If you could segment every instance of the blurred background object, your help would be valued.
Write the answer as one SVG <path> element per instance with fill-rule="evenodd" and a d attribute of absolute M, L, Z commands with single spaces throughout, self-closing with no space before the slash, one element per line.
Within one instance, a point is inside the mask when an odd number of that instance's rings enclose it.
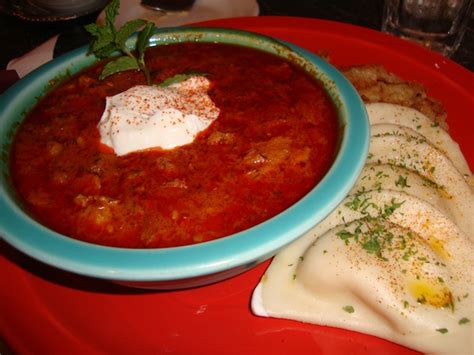
<path fill-rule="evenodd" d="M 471 13 L 473 0 L 385 0 L 382 27 L 383 31 L 418 43 L 426 47 L 439 52 L 446 56 L 450 57 L 458 48 L 464 36 Z"/>
<path fill-rule="evenodd" d="M 141 0 L 141 5 L 157 11 L 177 11 L 186 10 L 192 7 L 196 0 Z"/>
<path fill-rule="evenodd" d="M 50 22 L 71 20 L 100 10 L 107 4 L 109 0 L 0 0 L 0 8 L 3 12 L 28 21 L 42 22 L 43 21 Z"/>
<path fill-rule="evenodd" d="M 96 22 L 100 24 L 105 21 L 105 13 L 104 8 L 109 0 L 88 0 L 91 6 L 101 4 L 95 11 L 82 13 L 74 11 L 74 5 L 70 12 L 57 11 L 55 7 L 48 8 L 44 7 L 40 8 L 29 0 L 14 0 L 10 2 L 0 0 L 0 9 L 4 11 L 0 16 L 0 38 L 4 44 L 3 50 L 0 54 L 0 67 L 9 70 L 14 70 L 20 78 L 43 64 L 60 55 L 90 42 L 90 36 L 84 29 L 85 24 Z M 120 0 L 120 10 L 115 22 L 115 26 L 121 26 L 127 21 L 138 18 L 146 19 L 155 23 L 157 27 L 169 27 L 225 18 L 258 16 L 259 12 L 259 7 L 256 0 L 193 0 L 190 8 L 188 0 L 182 0 L 187 2 L 186 7 L 178 9 L 176 5 L 172 10 L 156 10 L 142 5 L 140 0 Z M 2 77 L 13 77 L 3 71 L 1 77 L 0 92 L 1 94 L 12 82 Z M 72 1 L 73 5 L 77 0 L 37 0 L 43 2 L 57 2 Z M 165 7 L 170 9 L 170 0 L 153 0 L 157 6 L 159 1 L 164 1 Z"/>
<path fill-rule="evenodd" d="M 61 34 L 54 49 L 54 57 L 82 45 L 86 44 L 89 38 L 83 29 L 83 25 L 95 21 L 101 10 L 69 20 L 46 22 L 28 21 L 15 16 L 8 12 L 9 3 L 28 0 L 0 0 L 0 26 L 0 39 L 2 43 L 2 51 L 0 51 L 0 68 L 4 68 L 11 59 L 24 54 L 56 35 Z M 355 2 L 336 0 L 330 2 L 321 0 L 300 0 L 296 1 L 278 0 L 257 0 L 260 16 L 292 16 L 324 19 L 352 24 L 376 30 L 381 30 L 382 22 L 384 3 L 382 0 L 362 0 Z M 467 23 L 466 32 L 458 50 L 454 54 L 451 59 L 469 70 L 474 71 L 474 20 L 471 16 Z M 233 1 L 233 3 L 246 3 L 246 1 Z M 195 0 L 197 4 L 203 0 Z"/>

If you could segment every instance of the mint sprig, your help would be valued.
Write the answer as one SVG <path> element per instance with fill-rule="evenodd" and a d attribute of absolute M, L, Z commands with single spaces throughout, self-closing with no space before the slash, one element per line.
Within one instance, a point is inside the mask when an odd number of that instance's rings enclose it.
<path fill-rule="evenodd" d="M 156 86 L 161 87 L 168 87 L 168 86 L 182 82 L 192 77 L 197 76 L 204 76 L 208 75 L 206 73 L 196 72 L 189 72 L 187 73 L 177 74 L 164 80 Z"/>
<path fill-rule="evenodd" d="M 137 19 L 126 22 L 120 29 L 115 29 L 115 20 L 119 12 L 120 3 L 119 0 L 114 0 L 109 3 L 105 9 L 106 16 L 104 25 L 100 26 L 94 23 L 86 25 L 85 28 L 94 38 L 90 46 L 90 51 L 99 58 L 105 58 L 117 51 L 123 54 L 106 64 L 99 78 L 101 80 L 113 74 L 128 70 L 141 70 L 145 75 L 148 85 L 152 84 L 148 68 L 146 66 L 144 58 L 145 49 L 148 47 L 149 41 L 154 32 L 154 23 L 141 19 Z M 126 46 L 126 42 L 129 37 L 141 28 L 142 28 L 138 35 L 135 47 L 138 57 Z"/>

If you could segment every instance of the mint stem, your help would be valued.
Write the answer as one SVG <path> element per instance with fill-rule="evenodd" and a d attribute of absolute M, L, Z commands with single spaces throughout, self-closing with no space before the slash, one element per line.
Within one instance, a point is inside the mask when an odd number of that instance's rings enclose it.
<path fill-rule="evenodd" d="M 125 54 L 137 62 L 138 66 L 140 69 L 144 74 L 146 79 L 147 85 L 151 85 L 151 78 L 150 73 L 144 62 L 138 59 L 125 47 L 123 47 L 122 50 Z"/>
<path fill-rule="evenodd" d="M 141 69 L 145 75 L 146 79 L 147 85 L 151 85 L 151 78 L 150 73 L 147 67 L 145 66 L 141 66 L 140 65 Z"/>

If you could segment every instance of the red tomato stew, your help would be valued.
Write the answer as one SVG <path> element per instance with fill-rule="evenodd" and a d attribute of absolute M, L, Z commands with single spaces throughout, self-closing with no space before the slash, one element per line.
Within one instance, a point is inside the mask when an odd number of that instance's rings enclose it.
<path fill-rule="evenodd" d="M 260 223 L 286 209 L 308 193 L 326 173 L 333 161 L 338 147 L 339 129 L 336 110 L 321 84 L 293 64 L 273 55 L 256 50 L 221 44 L 183 43 L 148 49 L 146 60 L 156 83 L 176 74 L 192 71 L 204 72 L 212 83 L 209 95 L 220 110 L 219 118 L 190 144 L 169 150 L 150 150 L 119 156 L 102 148 L 97 126 L 105 106 L 105 98 L 119 93 L 137 84 L 146 84 L 142 72 L 130 71 L 119 73 L 102 80 L 97 79 L 104 63 L 88 69 L 71 78 L 41 100 L 28 115 L 16 134 L 12 148 L 11 171 L 14 185 L 28 212 L 46 226 L 65 235 L 96 244 L 132 248 L 150 248 L 180 246 L 212 240 L 238 232 Z"/>

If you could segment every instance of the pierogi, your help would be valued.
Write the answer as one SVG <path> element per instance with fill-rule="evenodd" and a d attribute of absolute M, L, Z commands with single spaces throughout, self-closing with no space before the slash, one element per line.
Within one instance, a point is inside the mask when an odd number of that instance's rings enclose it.
<path fill-rule="evenodd" d="M 392 104 L 373 103 L 367 105 L 372 132 L 367 163 L 356 185 L 340 206 L 322 222 L 277 255 L 262 278 L 253 295 L 252 310 L 256 315 L 292 319 L 322 325 L 339 327 L 378 336 L 426 353 L 441 354 L 473 354 L 474 290 L 473 278 L 474 262 L 474 200 L 471 171 L 458 146 L 445 131 L 428 118 L 416 110 Z"/>

